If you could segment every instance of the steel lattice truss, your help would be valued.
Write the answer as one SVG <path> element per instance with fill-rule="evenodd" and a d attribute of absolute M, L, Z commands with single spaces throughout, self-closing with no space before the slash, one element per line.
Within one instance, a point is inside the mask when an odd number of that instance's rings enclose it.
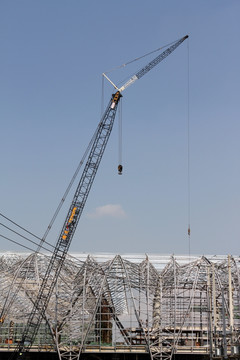
<path fill-rule="evenodd" d="M 37 351 L 57 351 L 60 359 L 79 359 L 82 353 L 93 352 L 116 352 L 121 351 L 148 352 L 152 359 L 170 359 L 174 353 L 231 354 L 233 355 L 239 351 L 240 321 L 240 258 L 231 256 L 188 257 L 180 256 L 147 256 L 127 255 L 123 256 L 106 254 L 89 256 L 79 254 L 74 257 L 70 256 L 66 260 L 51 298 L 33 347 Z M 1 313 L 0 326 L 0 347 L 13 350 L 19 340 L 31 310 L 49 261 L 49 256 L 30 254 L 3 254 L 0 259 L 0 309 Z"/>

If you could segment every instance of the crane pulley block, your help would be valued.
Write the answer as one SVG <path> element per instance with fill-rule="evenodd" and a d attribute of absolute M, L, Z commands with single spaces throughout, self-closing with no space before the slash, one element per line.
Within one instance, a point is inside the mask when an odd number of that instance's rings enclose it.
<path fill-rule="evenodd" d="M 112 102 L 111 109 L 114 109 L 119 100 L 122 96 L 120 92 L 121 91 L 117 91 L 116 93 L 112 95 Z"/>

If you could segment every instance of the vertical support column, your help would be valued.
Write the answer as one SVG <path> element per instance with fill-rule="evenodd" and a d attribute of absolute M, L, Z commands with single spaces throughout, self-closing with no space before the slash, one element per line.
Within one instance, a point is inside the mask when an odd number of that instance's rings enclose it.
<path fill-rule="evenodd" d="M 99 336 L 100 350 L 100 352 L 103 344 L 102 331 L 102 294 L 100 294 L 99 303 L 99 311 L 98 309 L 99 313 L 98 315 L 99 319 Z"/>
<path fill-rule="evenodd" d="M 82 333 L 81 340 L 82 338 L 81 347 L 81 352 L 84 346 L 85 332 L 85 312 L 86 296 L 86 279 L 87 265 L 84 270 L 84 274 L 83 289 L 83 293 L 82 310 Z"/>
<path fill-rule="evenodd" d="M 230 328 L 231 334 L 233 331 L 234 324 L 233 317 L 233 303 L 232 288 L 232 284 L 231 267 L 231 262 L 230 255 L 228 255 L 228 283 L 229 301 L 229 308 L 230 324 Z"/>
<path fill-rule="evenodd" d="M 147 289 L 146 293 L 147 299 L 146 298 L 147 306 L 147 322 L 146 326 L 147 330 L 147 336 L 148 346 L 150 349 L 150 336 L 149 331 L 150 333 L 149 315 L 149 261 L 147 257 L 147 284 L 146 289 Z"/>
<path fill-rule="evenodd" d="M 215 274 L 215 270 L 214 263 L 212 263 L 212 288 L 213 306 L 213 314 L 214 338 L 214 345 L 215 351 L 216 353 L 217 343 L 217 326 L 218 320 L 217 315 L 217 311 L 216 304 L 217 306 L 216 299 L 216 291 Z"/>
<path fill-rule="evenodd" d="M 215 274 L 215 268 L 213 263 L 212 265 L 212 284 L 213 300 L 213 312 L 214 318 L 213 316 L 214 322 L 214 326 L 216 329 L 217 325 L 217 317 L 216 300 L 216 291 Z"/>
<path fill-rule="evenodd" d="M 153 329 L 154 331 L 159 329 L 161 320 L 161 302 L 160 285 L 160 281 L 158 280 L 155 291 L 153 302 L 153 325 L 152 323 Z"/>
<path fill-rule="evenodd" d="M 209 337 L 209 343 L 210 347 L 209 348 L 210 354 L 210 359 L 212 359 L 213 355 L 213 349 L 212 332 L 212 296 L 211 285 L 210 270 L 208 266 L 207 268 L 207 289 L 208 307 L 208 319 Z"/>
<path fill-rule="evenodd" d="M 73 344 L 73 320 L 74 322 L 73 318 L 72 313 L 73 315 L 73 305 L 71 300 L 70 308 L 69 325 L 69 351 L 68 356 L 69 360 L 72 360 L 74 355 Z M 74 287 L 74 284 L 71 284 L 71 292 L 73 291 L 72 287 Z"/>
<path fill-rule="evenodd" d="M 222 314 L 223 330 L 223 345 L 224 355 L 224 359 L 227 359 L 227 349 L 226 332 L 226 327 L 225 310 L 225 305 L 224 292 L 224 288 L 222 288 Z"/>
<path fill-rule="evenodd" d="M 176 311 L 177 295 L 177 280 L 176 265 L 175 258 L 173 259 L 174 273 L 174 329 L 173 350 L 173 355 L 176 351 L 176 320 Z"/>
<path fill-rule="evenodd" d="M 59 346 L 60 336 L 58 326 L 58 296 L 59 298 L 58 289 L 58 280 L 56 281 L 55 292 L 55 322 L 54 326 L 53 333 L 55 336 L 55 341 L 58 353 L 60 359 L 60 351 Z"/>
<path fill-rule="evenodd" d="M 141 317 L 141 269 L 139 265 L 138 272 L 138 280 L 139 284 L 137 285 L 139 286 L 138 291 L 138 314 L 140 319 L 142 320 Z"/>
<path fill-rule="evenodd" d="M 162 311 L 163 293 L 163 280 L 161 275 L 160 278 L 160 310 L 160 316 L 159 333 L 159 337 L 160 355 L 160 359 L 162 360 L 163 358 L 162 353 L 163 355 L 163 335 L 162 318 Z"/>

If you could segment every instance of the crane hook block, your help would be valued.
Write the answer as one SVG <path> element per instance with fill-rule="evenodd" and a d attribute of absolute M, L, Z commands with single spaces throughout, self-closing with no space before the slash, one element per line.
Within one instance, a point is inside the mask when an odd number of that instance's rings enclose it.
<path fill-rule="evenodd" d="M 121 175 L 122 175 L 123 166 L 120 164 L 118 166 L 118 174 Z"/>

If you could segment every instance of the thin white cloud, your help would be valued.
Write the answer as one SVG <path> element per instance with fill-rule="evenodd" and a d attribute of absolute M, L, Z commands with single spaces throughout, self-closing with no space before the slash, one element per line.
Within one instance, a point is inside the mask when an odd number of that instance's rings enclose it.
<path fill-rule="evenodd" d="M 116 204 L 109 204 L 99 207 L 97 207 L 94 212 L 90 213 L 87 214 L 88 217 L 93 218 L 111 217 L 118 218 L 122 218 L 126 216 L 125 212 L 124 211 L 121 206 L 122 205 Z"/>

